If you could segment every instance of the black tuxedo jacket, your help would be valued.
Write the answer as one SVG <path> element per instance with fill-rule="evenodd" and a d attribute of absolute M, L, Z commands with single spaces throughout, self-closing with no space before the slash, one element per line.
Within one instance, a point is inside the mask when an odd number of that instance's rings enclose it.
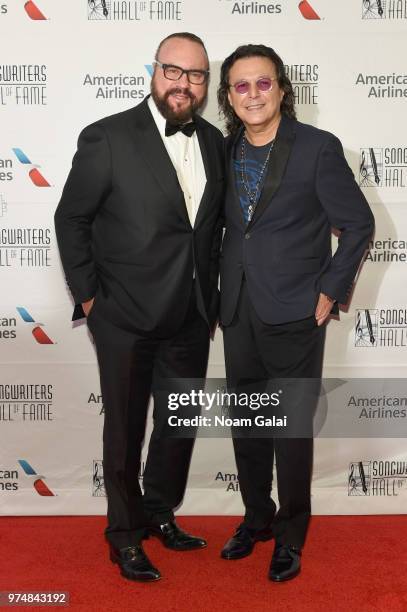
<path fill-rule="evenodd" d="M 243 273 L 246 279 L 249 295 L 259 317 L 267 324 L 278 324 L 302 319 L 311 316 L 315 311 L 320 291 L 342 304 L 346 302 L 356 273 L 374 228 L 373 215 L 345 159 L 340 141 L 331 134 L 283 116 L 277 134 L 262 192 L 251 222 L 245 226 L 236 189 L 233 161 L 235 145 L 242 132 L 226 140 L 226 148 L 228 163 L 228 183 L 225 208 L 226 227 L 221 256 L 221 323 L 229 326 L 235 314 Z M 333 257 L 331 249 L 331 227 L 340 229 L 339 245 Z"/>
<path fill-rule="evenodd" d="M 220 214 L 224 193 L 224 141 L 220 131 L 200 117 L 196 117 L 197 133 L 205 169 L 207 181 L 194 226 L 190 224 L 184 198 L 176 173 L 145 99 L 137 107 L 103 119 L 85 128 L 80 135 L 76 155 L 55 215 L 56 231 L 61 258 L 69 287 L 77 305 L 73 318 L 84 316 L 80 304 L 96 295 L 93 309 L 120 327 L 149 335 L 167 336 L 180 327 L 186 314 L 195 270 L 195 280 L 198 308 L 210 327 L 214 325 L 218 312 L 218 264 L 222 225 Z"/>

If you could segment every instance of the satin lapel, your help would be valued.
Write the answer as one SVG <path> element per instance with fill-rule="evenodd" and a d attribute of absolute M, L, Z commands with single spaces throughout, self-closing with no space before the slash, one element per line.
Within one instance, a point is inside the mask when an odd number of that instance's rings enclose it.
<path fill-rule="evenodd" d="M 211 140 L 210 132 L 203 123 L 202 125 L 198 116 L 196 122 L 197 127 L 196 131 L 205 171 L 206 177 L 206 183 L 198 209 L 195 222 L 195 226 L 196 228 L 204 216 L 206 210 L 211 203 L 211 196 L 215 186 L 216 168 L 216 162 L 215 147 L 212 145 Z"/>
<path fill-rule="evenodd" d="M 286 117 L 283 115 L 277 132 L 276 139 L 270 158 L 268 168 L 260 198 L 248 227 L 251 227 L 259 218 L 270 204 L 283 178 L 285 170 L 295 138 L 295 121 Z"/>
<path fill-rule="evenodd" d="M 243 126 L 231 140 L 230 140 L 226 154 L 227 158 L 229 161 L 228 165 L 229 169 L 229 175 L 227 179 L 227 201 L 230 197 L 232 201 L 232 206 L 235 206 L 238 217 L 242 226 L 245 227 L 245 223 L 236 184 L 236 175 L 234 166 L 236 145 L 237 145 L 244 130 Z"/>
<path fill-rule="evenodd" d="M 158 184 L 170 202 L 174 205 L 185 221 L 189 224 L 189 220 L 183 193 L 179 183 L 175 169 L 166 149 L 153 117 L 150 111 L 147 102 L 146 98 L 136 109 L 136 120 L 134 124 L 135 132 L 134 144 L 156 180 Z"/>

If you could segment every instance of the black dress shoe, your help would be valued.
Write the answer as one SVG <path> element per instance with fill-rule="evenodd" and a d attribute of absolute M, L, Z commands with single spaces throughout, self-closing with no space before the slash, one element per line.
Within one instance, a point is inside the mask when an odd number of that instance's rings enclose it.
<path fill-rule="evenodd" d="M 251 529 L 242 524 L 237 529 L 235 534 L 225 545 L 221 552 L 221 557 L 228 560 L 233 560 L 245 557 L 251 554 L 257 541 L 267 541 L 273 538 L 272 530 L 270 526 L 263 529 L 257 530 Z"/>
<path fill-rule="evenodd" d="M 149 582 L 159 580 L 161 575 L 157 568 L 154 567 L 146 555 L 141 545 L 138 545 L 117 549 L 111 546 L 110 549 L 110 558 L 113 563 L 117 563 L 120 567 L 121 573 L 125 578 L 136 581 Z"/>
<path fill-rule="evenodd" d="M 300 572 L 301 566 L 300 561 L 301 551 L 299 548 L 287 544 L 283 545 L 276 545 L 271 562 L 269 573 L 269 579 L 276 582 L 281 582 L 295 578 Z"/>
<path fill-rule="evenodd" d="M 171 521 L 161 525 L 155 526 L 153 525 L 148 528 L 147 536 L 152 535 L 158 537 L 166 547 L 173 550 L 182 551 L 205 548 L 208 544 L 204 539 L 190 535 L 179 528 L 175 521 Z"/>

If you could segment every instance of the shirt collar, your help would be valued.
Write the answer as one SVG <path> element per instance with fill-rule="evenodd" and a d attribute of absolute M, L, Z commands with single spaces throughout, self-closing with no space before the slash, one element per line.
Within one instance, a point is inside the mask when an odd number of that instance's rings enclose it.
<path fill-rule="evenodd" d="M 163 138 L 165 137 L 165 133 L 166 119 L 162 115 L 158 109 L 152 96 L 150 95 L 147 102 L 150 110 L 152 114 L 154 120 L 161 136 Z"/>

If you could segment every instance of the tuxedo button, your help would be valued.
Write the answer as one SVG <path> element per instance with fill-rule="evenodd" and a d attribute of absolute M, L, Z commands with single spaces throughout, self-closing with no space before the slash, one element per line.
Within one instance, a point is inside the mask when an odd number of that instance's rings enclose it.
<path fill-rule="evenodd" d="M 246 233 L 245 235 L 245 239 L 247 240 L 250 239 L 251 235 L 250 233 Z"/>

